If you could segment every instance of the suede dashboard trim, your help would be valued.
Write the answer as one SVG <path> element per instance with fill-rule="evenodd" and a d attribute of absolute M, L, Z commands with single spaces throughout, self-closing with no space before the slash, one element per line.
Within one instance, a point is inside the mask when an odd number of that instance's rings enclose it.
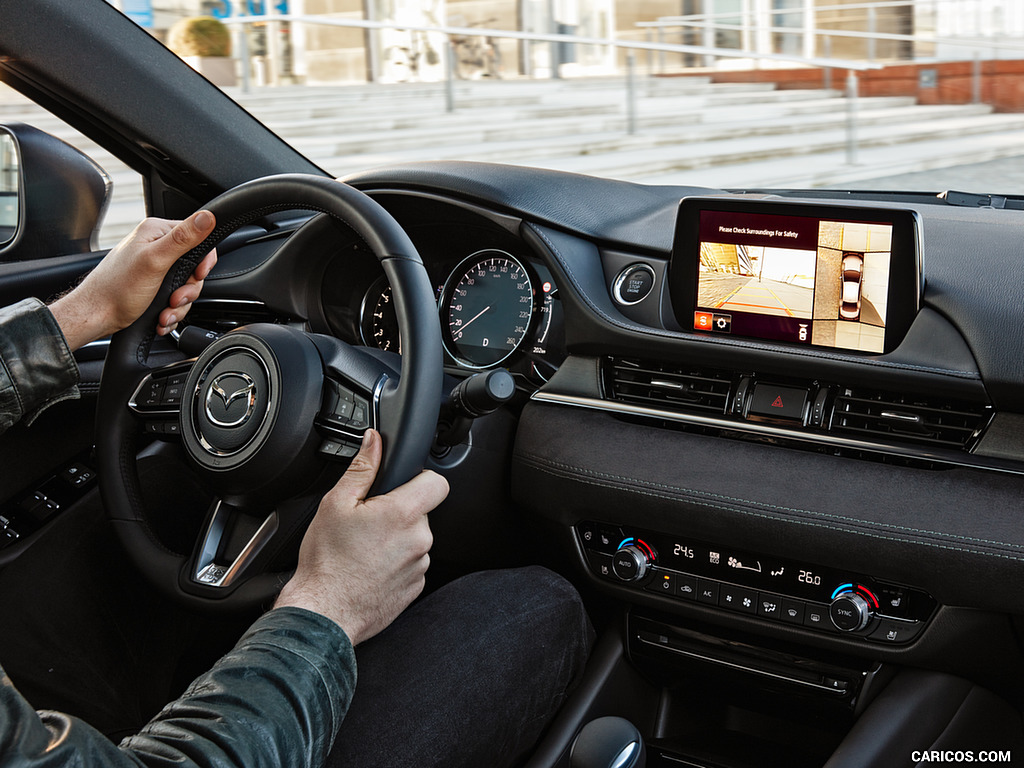
<path fill-rule="evenodd" d="M 573 549 L 570 526 L 585 520 L 662 533 L 815 565 L 827 565 L 857 574 L 924 589 L 946 604 L 1024 613 L 1024 597 L 993 585 L 1018 582 L 1024 573 L 1023 477 L 965 468 L 938 470 L 900 466 L 663 428 L 592 411 L 533 402 L 523 412 L 513 457 L 512 486 L 517 502 L 560 528 L 563 544 Z"/>

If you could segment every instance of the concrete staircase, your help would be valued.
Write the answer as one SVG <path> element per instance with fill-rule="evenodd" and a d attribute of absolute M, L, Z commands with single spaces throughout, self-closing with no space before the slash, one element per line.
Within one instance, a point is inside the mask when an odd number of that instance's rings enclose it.
<path fill-rule="evenodd" d="M 924 106 L 902 97 L 858 99 L 856 119 L 856 164 L 847 163 L 847 100 L 835 91 L 778 90 L 770 84 L 712 84 L 704 77 L 640 79 L 637 84 L 636 133 L 627 134 L 626 91 L 622 80 L 459 82 L 454 91 L 455 112 L 447 113 L 444 84 L 263 89 L 247 95 L 231 89 L 228 93 L 324 169 L 338 176 L 381 165 L 422 160 L 463 159 L 527 165 L 661 184 L 691 184 L 718 187 L 820 186 L 1023 154 L 1024 114 L 994 114 L 987 106 Z M 64 138 L 93 156 L 114 178 L 115 193 L 101 239 L 109 246 L 144 215 L 139 178 L 105 151 L 12 92 L 0 89 L 0 120 L 20 119 Z"/>

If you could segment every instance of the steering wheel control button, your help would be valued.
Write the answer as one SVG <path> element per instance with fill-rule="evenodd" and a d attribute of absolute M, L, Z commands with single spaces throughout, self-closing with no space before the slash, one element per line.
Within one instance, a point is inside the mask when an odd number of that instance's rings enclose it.
<path fill-rule="evenodd" d="M 776 419 L 802 421 L 808 396 L 807 390 L 800 388 L 788 387 L 762 383 L 757 383 L 754 387 L 749 406 L 748 415 L 753 415 Z"/>
<path fill-rule="evenodd" d="M 339 426 L 348 426 L 351 419 L 356 402 L 356 397 L 353 391 L 335 381 L 329 381 L 329 387 L 325 412 L 325 418 L 329 423 Z"/>
<path fill-rule="evenodd" d="M 187 376 L 184 372 L 170 376 L 164 383 L 163 389 L 160 399 L 160 405 L 175 408 L 179 407 L 181 403 Z"/>
<path fill-rule="evenodd" d="M 352 458 L 358 453 L 359 447 L 346 442 L 328 439 L 324 441 L 321 445 L 319 450 L 321 455 L 329 459 L 348 460 Z"/>
<path fill-rule="evenodd" d="M 136 400 L 137 405 L 146 409 L 155 409 L 161 406 L 164 386 L 164 382 L 159 379 L 151 379 L 142 385 Z"/>
<path fill-rule="evenodd" d="M 871 609 L 865 598 L 855 592 L 844 592 L 835 597 L 829 607 L 829 615 L 832 622 L 839 630 L 846 632 L 854 632 L 866 628 L 872 617 Z"/>
<path fill-rule="evenodd" d="M 622 270 L 613 283 L 612 292 L 613 297 L 618 304 L 625 306 L 635 305 L 642 301 L 650 295 L 655 285 L 656 277 L 654 270 L 648 264 L 638 263 L 629 266 Z"/>
<path fill-rule="evenodd" d="M 369 405 L 363 398 L 356 398 L 353 408 L 350 424 L 353 428 L 360 429 L 366 429 L 369 425 L 368 419 Z"/>

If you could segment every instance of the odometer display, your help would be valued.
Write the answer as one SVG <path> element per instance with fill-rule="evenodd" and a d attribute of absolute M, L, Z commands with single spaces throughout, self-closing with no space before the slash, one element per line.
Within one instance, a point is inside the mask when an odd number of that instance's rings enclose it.
<path fill-rule="evenodd" d="M 521 263 L 509 253 L 493 249 L 475 252 L 454 270 L 445 287 L 441 311 L 441 318 L 446 346 L 453 358 L 470 367 L 483 368 L 501 363 L 519 347 L 527 333 L 533 312 L 534 298 L 530 277 Z"/>

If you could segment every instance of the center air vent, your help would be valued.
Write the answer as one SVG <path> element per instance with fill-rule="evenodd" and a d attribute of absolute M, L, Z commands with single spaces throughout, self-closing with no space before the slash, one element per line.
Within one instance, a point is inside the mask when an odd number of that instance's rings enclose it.
<path fill-rule="evenodd" d="M 606 390 L 609 397 L 616 401 L 671 411 L 692 411 L 724 414 L 731 386 L 731 374 L 726 372 L 695 369 L 680 365 L 646 362 L 629 358 L 608 358 L 606 362 Z"/>
<path fill-rule="evenodd" d="M 947 403 L 910 396 L 846 389 L 835 400 L 831 431 L 839 433 L 853 433 L 863 435 L 881 436 L 939 447 L 966 449 L 971 447 L 989 420 L 990 412 L 989 407 L 960 403 Z"/>

